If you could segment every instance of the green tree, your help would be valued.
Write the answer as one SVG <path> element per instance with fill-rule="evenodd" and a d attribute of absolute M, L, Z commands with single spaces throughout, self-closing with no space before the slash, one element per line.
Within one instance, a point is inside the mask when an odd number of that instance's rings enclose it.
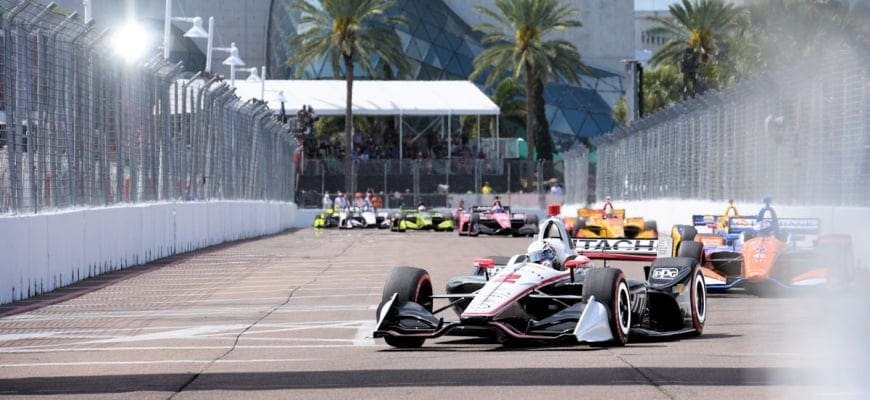
<path fill-rule="evenodd" d="M 740 9 L 722 0 L 683 0 L 669 6 L 670 18 L 656 17 L 652 18 L 662 25 L 649 31 L 653 34 L 665 35 L 672 38 L 651 58 L 652 65 L 668 64 L 678 66 L 683 74 L 683 85 L 686 96 L 691 96 L 704 91 L 707 86 L 719 86 L 715 79 L 715 66 L 724 56 L 723 50 L 730 41 L 730 36 L 739 25 Z"/>
<path fill-rule="evenodd" d="M 627 100 L 625 96 L 621 96 L 612 109 L 612 116 L 614 120 L 620 124 L 625 125 L 628 121 L 628 117 Z"/>
<path fill-rule="evenodd" d="M 681 101 L 683 93 L 681 87 L 682 77 L 676 66 L 670 65 L 661 65 L 656 68 L 645 70 L 643 82 L 643 99 L 644 109 L 647 114 L 651 113 L 670 104 Z"/>
<path fill-rule="evenodd" d="M 534 90 L 536 80 L 546 83 L 548 79 L 564 79 L 570 83 L 577 83 L 583 64 L 577 48 L 568 41 L 548 38 L 553 33 L 581 25 L 580 21 L 573 18 L 581 11 L 557 0 L 495 0 L 495 6 L 498 11 L 482 7 L 476 7 L 478 11 L 495 22 L 474 25 L 474 29 L 482 32 L 484 36 L 482 43 L 487 48 L 474 59 L 474 70 L 469 78 L 473 80 L 487 73 L 486 85 L 490 86 L 499 81 L 508 73 L 512 73 L 515 79 L 523 79 L 526 96 L 526 134 L 530 152 L 536 151 L 535 128 L 536 120 Z M 538 151 L 538 157 L 547 156 Z"/>
<path fill-rule="evenodd" d="M 300 30 L 299 34 L 290 39 L 289 46 L 291 55 L 287 63 L 295 66 L 294 70 L 297 77 L 302 76 L 305 68 L 313 62 L 327 58 L 335 74 L 343 72 L 346 83 L 345 140 L 345 190 L 351 192 L 353 183 L 351 165 L 352 147 L 352 99 L 355 64 L 371 76 L 378 76 L 378 72 L 372 62 L 378 58 L 395 67 L 402 73 L 410 69 L 408 61 L 402 52 L 399 38 L 391 27 L 407 24 L 404 18 L 388 14 L 389 9 L 396 4 L 391 0 L 319 0 L 319 7 L 307 0 L 295 0 L 291 5 L 291 9 L 300 12 L 299 24 Z"/>
<path fill-rule="evenodd" d="M 488 116 L 481 118 L 481 136 L 495 137 L 497 128 L 503 132 L 502 137 L 515 137 L 515 133 L 509 126 L 520 127 L 524 126 L 525 110 L 525 93 L 522 85 L 510 77 L 505 77 L 498 84 L 490 98 L 499 108 L 500 114 L 496 116 Z M 476 116 L 465 116 L 460 119 L 462 132 L 469 137 L 476 137 L 478 128 Z M 495 121 L 498 117 L 498 127 Z"/>
<path fill-rule="evenodd" d="M 747 73 L 756 73 L 772 67 L 794 63 L 819 54 L 825 50 L 837 45 L 848 44 L 859 48 L 868 46 L 867 34 L 870 30 L 870 23 L 867 22 L 870 6 L 860 2 L 851 7 L 847 1 L 830 0 L 824 1 L 790 0 L 769 0 L 751 4 L 748 8 L 748 17 L 744 23 L 747 27 L 752 41 L 760 46 L 760 54 L 749 62 L 754 68 Z"/>

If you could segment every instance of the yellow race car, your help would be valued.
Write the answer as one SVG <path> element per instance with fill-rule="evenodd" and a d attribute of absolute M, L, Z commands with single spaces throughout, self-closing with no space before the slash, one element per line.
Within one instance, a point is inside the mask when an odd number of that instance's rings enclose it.
<path fill-rule="evenodd" d="M 658 239 L 657 223 L 653 220 L 646 221 L 641 217 L 635 217 L 625 218 L 625 209 L 615 209 L 608 198 L 603 207 L 599 209 L 582 208 L 577 210 L 577 217 L 567 217 L 563 220 L 571 235 L 576 238 L 618 238 L 641 239 Z"/>

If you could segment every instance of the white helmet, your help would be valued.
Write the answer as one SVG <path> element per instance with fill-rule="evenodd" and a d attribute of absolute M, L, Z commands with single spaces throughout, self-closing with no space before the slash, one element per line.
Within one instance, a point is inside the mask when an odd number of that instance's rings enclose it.
<path fill-rule="evenodd" d="M 539 240 L 530 244 L 527 250 L 528 261 L 542 264 L 546 263 L 550 264 L 555 260 L 556 254 L 555 250 L 549 242 L 543 240 Z"/>

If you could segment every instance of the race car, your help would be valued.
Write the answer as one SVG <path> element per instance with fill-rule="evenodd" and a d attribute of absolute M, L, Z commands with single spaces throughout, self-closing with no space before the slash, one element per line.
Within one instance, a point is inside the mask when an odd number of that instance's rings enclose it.
<path fill-rule="evenodd" d="M 402 209 L 391 217 L 390 228 L 392 231 L 403 232 L 408 229 L 419 230 L 452 231 L 454 227 L 454 223 L 451 214 L 438 211 L 433 211 L 414 209 Z"/>
<path fill-rule="evenodd" d="M 712 291 L 726 291 L 733 288 L 742 287 L 758 293 L 768 292 L 774 289 L 795 289 L 844 286 L 850 282 L 854 273 L 854 259 L 851 237 L 847 235 L 820 235 L 820 221 L 816 218 L 778 218 L 771 205 L 771 198 L 763 199 L 764 205 L 756 217 L 740 217 L 732 203 L 722 216 L 693 215 L 693 226 L 675 226 L 673 234 L 678 252 L 685 248 L 692 253 L 697 248 L 702 249 L 703 272 L 707 281 L 708 289 Z"/>
<path fill-rule="evenodd" d="M 340 215 L 339 211 L 331 207 L 323 210 L 315 216 L 313 223 L 313 228 L 331 228 L 339 226 L 339 219 Z"/>
<path fill-rule="evenodd" d="M 499 208 L 494 210 L 492 207 L 474 206 L 469 211 L 458 214 L 458 233 L 462 236 L 476 236 L 481 233 L 493 235 L 532 236 L 538 233 L 538 215 L 511 212 L 510 207 Z"/>
<path fill-rule="evenodd" d="M 477 336 L 494 339 L 501 343 L 520 342 L 588 343 L 622 346 L 632 337 L 698 335 L 702 333 L 706 316 L 706 288 L 697 257 L 657 258 L 650 265 L 647 281 L 628 280 L 620 269 L 596 266 L 589 257 L 577 253 L 566 228 L 560 219 L 551 216 L 541 224 L 541 232 L 524 253 L 512 256 L 503 264 L 497 264 L 493 258 L 475 259 L 471 275 L 457 277 L 447 282 L 445 293 L 435 293 L 429 273 L 422 268 L 398 267 L 393 269 L 385 285 L 376 317 L 375 337 L 384 339 L 388 345 L 400 348 L 419 348 L 428 339 L 448 335 Z M 451 308 L 457 316 L 453 319 L 439 315 Z M 448 303 L 435 308 L 435 300 L 444 300 Z"/>
<path fill-rule="evenodd" d="M 384 212 L 378 213 L 374 208 L 366 206 L 361 208 L 357 207 L 351 207 L 345 208 L 339 211 L 338 222 L 338 227 L 342 229 L 367 228 L 379 228 L 384 229 L 389 227 L 388 213 Z"/>
<path fill-rule="evenodd" d="M 657 224 L 654 220 L 646 221 L 640 217 L 625 218 L 625 209 L 615 209 L 608 197 L 601 209 L 582 208 L 577 210 L 577 217 L 565 217 L 564 222 L 573 236 L 580 238 L 605 238 L 656 239 L 658 235 Z"/>

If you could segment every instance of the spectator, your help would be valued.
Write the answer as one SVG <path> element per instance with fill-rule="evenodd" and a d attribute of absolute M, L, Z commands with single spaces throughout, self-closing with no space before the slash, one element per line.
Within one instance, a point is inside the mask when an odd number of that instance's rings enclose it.
<path fill-rule="evenodd" d="M 356 192 L 354 197 L 353 206 L 359 208 L 363 208 L 365 205 L 365 200 L 364 200 L 362 195 L 360 192 Z"/>
<path fill-rule="evenodd" d="M 324 209 L 328 209 L 333 207 L 333 201 L 330 195 L 329 191 L 325 191 L 324 194 L 322 201 L 322 205 Z"/>
<path fill-rule="evenodd" d="M 481 189 L 481 193 L 484 194 L 488 194 L 492 193 L 492 189 L 487 180 L 482 187 Z"/>
<path fill-rule="evenodd" d="M 384 207 L 383 200 L 382 195 L 383 197 L 383 192 L 379 193 L 381 194 L 376 194 L 372 196 L 372 206 L 376 209 L 380 209 Z"/>
<path fill-rule="evenodd" d="M 562 195 L 564 194 L 564 190 L 560 183 L 556 182 L 551 188 L 550 190 L 551 194 L 556 195 Z"/>

